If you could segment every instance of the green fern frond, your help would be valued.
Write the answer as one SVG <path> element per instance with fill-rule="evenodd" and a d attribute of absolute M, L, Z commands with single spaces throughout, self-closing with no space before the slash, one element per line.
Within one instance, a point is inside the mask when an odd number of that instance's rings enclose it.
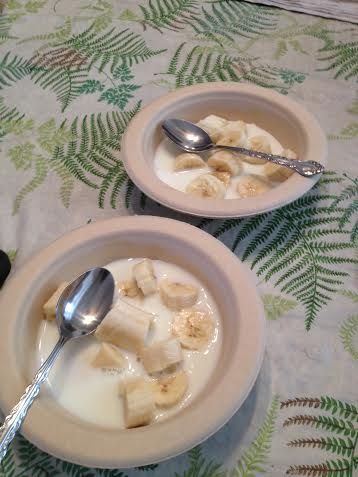
<path fill-rule="evenodd" d="M 203 456 L 199 445 L 188 452 L 190 462 L 189 469 L 182 474 L 182 477 L 225 477 L 225 472 L 221 470 L 221 465 L 217 464 L 212 461 L 206 462 L 206 460 Z M 175 477 L 180 477 L 179 473 L 175 473 Z"/>
<path fill-rule="evenodd" d="M 340 194 L 333 201 L 331 205 L 331 210 L 336 210 L 338 206 L 347 201 L 351 201 L 343 210 L 340 218 L 338 223 L 340 228 L 343 229 L 346 225 L 350 223 L 355 216 L 356 219 L 351 232 L 351 240 L 354 242 L 358 234 L 358 179 L 353 179 L 346 177 L 350 182 L 350 184 L 344 188 Z"/>
<path fill-rule="evenodd" d="M 286 471 L 286 475 L 296 476 L 333 477 L 352 477 L 352 463 L 346 459 L 339 459 L 336 461 L 327 461 L 321 464 L 307 465 L 298 465 L 290 466 L 288 470 Z"/>
<path fill-rule="evenodd" d="M 354 451 L 355 447 L 353 440 L 350 438 L 344 439 L 340 437 L 323 437 L 319 438 L 305 438 L 297 439 L 290 441 L 287 445 L 294 448 L 304 448 L 306 447 L 317 448 L 338 454 L 339 455 L 350 457 Z"/>
<path fill-rule="evenodd" d="M 148 471 L 155 470 L 158 466 L 160 464 L 151 464 L 143 466 L 140 467 L 136 467 L 137 470 L 142 471 Z"/>
<path fill-rule="evenodd" d="M 162 33 L 162 29 L 168 29 L 174 31 L 178 31 L 184 28 L 191 16 L 195 14 L 197 9 L 198 0 L 149 0 L 148 5 L 146 6 L 139 6 L 143 16 L 138 18 L 144 29 L 148 26 L 157 30 Z"/>
<path fill-rule="evenodd" d="M 326 45 L 321 51 L 326 54 L 317 59 L 321 61 L 326 61 L 330 62 L 327 67 L 319 69 L 318 71 L 326 71 L 335 70 L 335 78 L 342 77 L 347 80 L 358 75 L 358 42 L 352 42 L 348 43 L 344 43 L 332 44 Z"/>
<path fill-rule="evenodd" d="M 64 167 L 64 165 L 58 162 L 52 161 L 51 163 L 51 167 L 61 180 L 60 195 L 61 200 L 64 206 L 67 208 L 70 206 L 70 201 L 73 190 L 75 186 L 75 181 L 73 177 L 69 171 Z"/>
<path fill-rule="evenodd" d="M 17 37 L 10 35 L 10 32 L 13 22 L 9 16 L 10 15 L 1 15 L 0 18 L 0 43 L 4 43 L 7 40 L 12 39 L 16 39 Z"/>
<path fill-rule="evenodd" d="M 278 10 L 266 7 L 254 5 L 234 0 L 227 0 L 224 2 L 217 2 L 212 5 L 210 11 L 203 7 L 201 16 L 195 16 L 188 22 L 192 27 L 199 38 L 204 38 L 215 42 L 222 46 L 229 42 L 234 43 L 237 36 L 242 36 L 248 38 L 253 38 L 275 29 L 277 25 L 279 14 Z"/>
<path fill-rule="evenodd" d="M 109 201 L 112 207 L 115 208 L 119 192 L 127 179 L 124 167 L 118 157 L 118 151 L 121 138 L 129 122 L 139 109 L 141 104 L 139 101 L 133 110 L 124 112 L 101 113 L 74 119 L 70 127 L 71 139 L 64 144 L 58 144 L 53 153 L 53 160 L 60 163 L 72 176 L 85 183 L 94 189 L 98 189 L 99 193 L 98 200 L 100 207 L 104 207 L 107 194 L 109 194 Z"/>
<path fill-rule="evenodd" d="M 21 115 L 16 108 L 16 107 L 10 109 L 4 102 L 4 98 L 0 96 L 0 121 L 1 123 L 18 121 L 24 117 L 24 115 Z"/>
<path fill-rule="evenodd" d="M 35 175 L 20 191 L 17 195 L 14 202 L 13 207 L 13 215 L 17 213 L 20 207 L 22 202 L 28 194 L 32 192 L 44 182 L 47 176 L 48 168 L 45 159 L 41 156 L 37 156 L 35 160 Z"/>
<path fill-rule="evenodd" d="M 17 43 L 20 44 L 32 41 L 47 41 L 46 45 L 51 45 L 56 44 L 65 40 L 69 38 L 71 34 L 73 25 L 73 20 L 71 17 L 67 17 L 62 25 L 55 27 L 53 31 L 49 33 L 45 34 L 35 35 L 30 37 L 24 38 Z"/>
<path fill-rule="evenodd" d="M 133 182 L 129 179 L 128 180 L 127 187 L 125 197 L 125 204 L 127 209 L 131 208 L 130 207 L 130 204 L 135 186 Z"/>
<path fill-rule="evenodd" d="M 112 72 L 120 64 L 126 64 L 130 66 L 136 63 L 142 62 L 165 51 L 164 49 L 158 50 L 153 50 L 148 47 L 145 41 L 141 36 L 126 29 L 119 32 L 114 28 L 102 34 L 98 34 L 93 25 L 80 34 L 76 35 L 61 43 L 56 45 L 57 47 L 68 48 L 79 52 L 88 59 L 90 69 L 94 65 L 98 65 L 99 71 L 102 71 L 110 63 Z"/>
<path fill-rule="evenodd" d="M 351 355 L 354 360 L 358 360 L 358 345 L 354 345 L 354 338 L 358 336 L 358 315 L 355 315 L 348 318 L 342 325 L 340 330 L 340 334 L 341 340 L 346 351 Z"/>
<path fill-rule="evenodd" d="M 10 51 L 0 60 L 0 89 L 2 89 L 6 86 L 10 86 L 11 84 L 17 81 L 22 79 L 31 73 L 32 68 L 31 64 L 28 60 L 16 55 L 11 55 Z"/>
<path fill-rule="evenodd" d="M 358 122 L 354 121 L 350 122 L 347 126 L 343 127 L 339 133 L 337 134 L 330 134 L 328 135 L 328 139 L 333 140 L 350 140 L 356 138 L 358 135 Z"/>
<path fill-rule="evenodd" d="M 276 51 L 275 51 L 273 56 L 275 60 L 278 60 L 285 55 L 288 51 L 287 45 L 286 41 L 282 40 L 279 40 L 277 43 Z"/>
<path fill-rule="evenodd" d="M 96 476 L 93 474 L 88 474 L 84 473 L 84 474 L 81 473 L 79 477 L 96 477 L 97 475 L 103 477 L 126 477 L 126 476 L 123 472 L 118 470 L 102 469 L 96 469 L 96 473 L 95 471 Z M 86 472 L 85 468 L 82 468 L 82 472 Z"/>
<path fill-rule="evenodd" d="M 294 425 L 304 425 L 327 431 L 338 434 L 342 434 L 345 436 L 356 437 L 358 429 L 355 429 L 353 425 L 350 421 L 347 421 L 333 417 L 325 416 L 303 415 L 299 415 L 292 417 L 290 417 L 284 421 L 283 426 L 286 427 Z"/>
<path fill-rule="evenodd" d="M 358 292 L 353 291 L 349 290 L 342 290 L 341 293 L 342 295 L 347 297 L 351 299 L 353 302 L 358 304 Z"/>
<path fill-rule="evenodd" d="M 346 209 L 339 206 L 348 193 L 343 194 L 342 199 L 338 200 L 336 195 L 320 194 L 314 191 L 289 205 L 274 212 L 244 219 L 231 219 L 221 222 L 214 234 L 219 239 L 229 230 L 235 229 L 232 250 L 238 251 L 243 260 L 251 259 L 251 267 L 267 281 L 276 276 L 275 286 L 279 286 L 282 291 L 290 294 L 303 305 L 306 311 L 306 329 L 310 329 L 319 312 L 333 297 L 340 289 L 343 283 L 341 277 L 349 276 L 345 271 L 339 270 L 334 266 L 343 263 L 357 263 L 355 259 L 339 254 L 353 248 L 353 244 L 345 239 L 351 232 L 339 226 Z M 328 200 L 332 205 L 326 206 Z"/>
<path fill-rule="evenodd" d="M 175 81 L 176 88 L 199 83 L 218 81 L 251 82 L 261 86 L 275 89 L 284 94 L 287 94 L 289 90 L 295 83 L 304 81 L 305 76 L 299 73 L 293 71 L 258 63 L 257 58 L 251 58 L 243 56 L 232 56 L 211 51 L 204 51 L 198 45 L 187 52 L 185 48 L 185 42 L 179 46 L 171 59 L 167 70 L 164 74 L 173 76 Z"/>
<path fill-rule="evenodd" d="M 358 422 L 358 409 L 353 404 L 341 401 L 332 397 L 328 396 L 324 396 L 320 398 L 320 409 L 324 410 L 331 413 L 333 415 L 337 414 L 341 417 L 352 420 Z"/>
<path fill-rule="evenodd" d="M 54 93 L 61 106 L 61 112 L 64 112 L 65 110 L 74 99 L 81 94 L 81 88 L 87 79 L 88 77 L 88 70 L 79 68 L 80 69 L 56 68 L 39 68 L 35 67 L 30 77 L 34 80 L 34 82 L 44 89 L 48 89 Z"/>
<path fill-rule="evenodd" d="M 314 438 L 301 438 L 290 441 L 287 446 L 294 447 L 304 448 L 306 447 L 317 448 L 343 456 L 340 459 L 327 461 L 323 464 L 291 466 L 286 473 L 288 475 L 307 475 L 312 476 L 321 475 L 334 477 L 343 476 L 352 477 L 352 472 L 356 464 L 354 455 L 358 442 L 358 429 L 355 425 L 358 421 L 358 409 L 352 404 L 338 400 L 329 396 L 324 396 L 320 398 L 309 398 L 305 397 L 301 398 L 290 399 L 281 403 L 281 408 L 301 407 L 306 407 L 323 410 L 330 413 L 332 416 L 312 415 L 296 415 L 285 420 L 283 426 L 300 425 L 305 425 L 330 432 L 337 435 Z M 336 414 L 339 418 L 335 417 Z"/>
<path fill-rule="evenodd" d="M 29 121 L 23 121 L 24 115 L 19 112 L 16 107 L 10 108 L 4 103 L 4 99 L 0 96 L 0 142 L 8 134 L 12 132 L 16 132 L 21 131 L 25 126 L 29 125 Z"/>
<path fill-rule="evenodd" d="M 0 477 L 15 477 L 16 473 L 16 465 L 15 456 L 14 452 L 12 448 L 9 448 L 5 456 L 0 464 Z"/>
<path fill-rule="evenodd" d="M 230 477 L 248 477 L 256 475 L 256 473 L 265 471 L 264 466 L 270 453 L 272 439 L 275 427 L 275 423 L 277 416 L 279 404 L 279 400 L 277 395 L 273 400 L 269 410 L 256 438 L 254 440 L 238 462 L 235 468 L 230 472 Z"/>
<path fill-rule="evenodd" d="M 333 171 L 325 171 L 319 182 L 314 186 L 319 188 L 319 187 L 324 184 L 337 183 L 344 181 L 344 178 Z"/>
<path fill-rule="evenodd" d="M 282 316 L 286 313 L 292 310 L 297 306 L 297 302 L 281 297 L 283 296 L 278 296 L 269 294 L 265 294 L 262 298 L 264 306 L 266 317 L 269 320 L 276 320 Z"/>

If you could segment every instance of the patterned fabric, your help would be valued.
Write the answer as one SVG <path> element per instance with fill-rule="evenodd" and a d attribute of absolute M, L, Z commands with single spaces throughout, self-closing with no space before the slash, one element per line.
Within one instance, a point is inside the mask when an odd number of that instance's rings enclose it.
<path fill-rule="evenodd" d="M 96 471 L 63 462 L 46 455 L 19 436 L 0 467 L 1 477 L 35 476 L 186 477 L 238 477 L 294 475 L 336 477 L 358 476 L 358 421 L 357 398 L 358 345 L 357 283 L 358 243 L 358 180 L 357 176 L 358 114 L 358 27 L 233 0 L 139 0 L 133 1 L 95 0 L 8 0 L 0 24 L 0 124 L 1 156 L 0 246 L 11 255 L 15 269 L 30 255 L 67 231 L 95 220 L 129 214 L 155 214 L 192 222 L 224 242 L 255 272 L 268 319 L 268 346 L 262 370 L 250 397 L 227 425 L 204 444 L 166 463 L 133 470 Z M 304 104 L 320 121 L 329 138 L 329 170 L 310 193 L 280 210 L 247 219 L 199 220 L 175 213 L 151 201 L 133 186 L 115 155 L 128 122 L 143 105 L 173 89 L 192 84 L 217 80 L 253 83 L 279 91 Z"/>

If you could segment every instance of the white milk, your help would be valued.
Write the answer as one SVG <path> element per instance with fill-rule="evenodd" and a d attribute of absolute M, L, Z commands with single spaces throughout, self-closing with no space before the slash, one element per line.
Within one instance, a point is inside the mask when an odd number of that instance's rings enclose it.
<path fill-rule="evenodd" d="M 122 350 L 127 360 L 127 368 L 122 371 L 104 370 L 93 368 L 91 364 L 100 346 L 100 342 L 91 336 L 72 341 L 66 344 L 51 373 L 48 382 L 51 391 L 59 403 L 69 412 L 85 421 L 104 427 L 117 429 L 124 428 L 123 403 L 119 393 L 120 381 L 130 376 L 139 375 L 148 376 L 135 354 Z M 196 277 L 176 265 L 157 260 L 153 261 L 155 273 L 159 281 L 166 278 L 196 285 L 200 290 L 197 306 L 211 313 L 216 325 L 213 339 L 205 352 L 183 350 L 184 358 L 182 366 L 189 376 L 189 389 L 183 401 L 168 410 L 157 410 L 155 420 L 161 420 L 178 412 L 199 394 L 209 379 L 218 361 L 221 344 L 221 331 L 219 314 L 214 301 L 209 292 Z M 124 297 L 122 299 L 142 309 L 155 314 L 154 321 L 148 344 L 165 339 L 170 337 L 170 324 L 175 313 L 167 308 L 163 304 L 158 293 L 141 299 Z M 45 360 L 58 339 L 58 331 L 54 322 L 43 321 L 39 330 L 38 365 Z M 131 278 L 131 267 L 142 259 L 121 259 L 106 266 L 112 273 L 116 282 Z"/>
<path fill-rule="evenodd" d="M 158 177 L 165 183 L 177 190 L 185 192 L 186 188 L 190 182 L 202 174 L 212 172 L 211 168 L 207 166 L 190 170 L 174 172 L 174 164 L 176 156 L 183 152 L 168 139 L 166 138 L 159 144 L 154 156 L 154 169 Z M 263 173 L 263 165 L 253 165 L 242 161 L 243 169 L 239 176 L 233 178 L 226 192 L 225 199 L 238 199 L 240 197 L 237 191 L 237 185 L 241 177 L 250 174 L 259 175 L 265 177 Z M 278 155 L 282 153 L 283 148 L 279 142 L 269 133 L 254 124 L 247 124 L 247 134 L 248 138 L 258 135 L 266 136 L 270 142 L 272 153 Z M 272 183 L 273 188 L 276 184 Z"/>

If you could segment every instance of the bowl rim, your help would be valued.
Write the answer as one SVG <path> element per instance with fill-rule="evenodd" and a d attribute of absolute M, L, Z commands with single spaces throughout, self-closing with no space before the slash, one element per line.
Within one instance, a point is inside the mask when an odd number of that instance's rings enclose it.
<path fill-rule="evenodd" d="M 307 178 L 294 174 L 281 184 L 253 200 L 249 198 L 243 199 L 210 199 L 194 198 L 180 191 L 174 189 L 160 180 L 155 173 L 153 167 L 149 165 L 143 154 L 142 143 L 145 137 L 147 128 L 152 122 L 154 117 L 159 116 L 161 122 L 167 117 L 165 113 L 167 108 L 171 107 L 184 99 L 189 99 L 210 93 L 217 95 L 228 93 L 235 93 L 248 95 L 278 104 L 302 123 L 311 149 L 305 158 L 307 160 L 319 160 L 323 165 L 327 165 L 327 155 L 328 147 L 326 137 L 316 118 L 297 102 L 273 90 L 250 84 L 230 82 L 213 82 L 185 87 L 160 97 L 143 108 L 130 122 L 123 136 L 119 157 L 122 161 L 129 177 L 140 190 L 153 200 L 162 204 L 169 208 L 195 216 L 214 218 L 229 218 L 250 216 L 271 211 L 283 206 L 295 200 L 312 188 L 319 179 L 319 175 Z"/>
<path fill-rule="evenodd" d="M 244 336 L 247 343 L 241 340 L 230 358 L 228 369 L 221 382 L 224 387 L 216 388 L 202 398 L 203 410 L 188 407 L 173 417 L 155 425 L 137 429 L 114 431 L 88 425 L 77 425 L 72 419 L 65 420 L 61 414 L 54 414 L 39 398 L 33 405 L 22 427 L 22 434 L 40 449 L 61 459 L 85 466 L 103 468 L 126 468 L 155 463 L 180 454 L 206 439 L 224 425 L 240 407 L 254 385 L 263 361 L 265 342 L 265 323 L 263 307 L 255 286 L 252 273 L 225 245 L 207 233 L 191 225 L 171 219 L 148 216 L 132 216 L 106 220 L 87 225 L 64 235 L 30 259 L 9 279 L 0 296 L 0 309 L 7 311 L 0 323 L 0 343 L 1 347 L 0 380 L 8 385 L 0 387 L 0 407 L 6 414 L 17 401 L 23 390 L 23 380 L 16 358 L 18 352 L 14 348 L 14 335 L 23 304 L 31 295 L 31 284 L 63 256 L 70 251 L 109 237 L 120 237 L 121 233 L 159 234 L 165 237 L 174 237 L 187 245 L 202 251 L 214 263 L 219 263 L 220 271 L 232 280 L 240 280 L 240 291 L 235 291 L 235 301 L 240 296 L 240 306 L 245 310 L 240 319 L 240 336 Z M 245 380 L 241 376 L 237 366 L 246 369 Z M 247 362 L 242 360 L 242 352 L 246 353 Z M 174 430 L 178 431 L 174 440 L 167 438 L 174 435 Z M 147 442 L 159 444 L 154 447 Z"/>

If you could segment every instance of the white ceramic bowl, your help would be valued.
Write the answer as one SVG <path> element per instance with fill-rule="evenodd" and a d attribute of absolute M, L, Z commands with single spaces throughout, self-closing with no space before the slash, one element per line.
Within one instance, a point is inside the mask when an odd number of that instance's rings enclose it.
<path fill-rule="evenodd" d="M 296 173 L 280 185 L 257 197 L 244 199 L 207 199 L 197 198 L 171 188 L 157 177 L 153 165 L 155 150 L 164 136 L 160 126 L 164 120 L 171 117 L 186 119 L 195 122 L 210 114 L 214 114 L 232 120 L 242 119 L 246 122 L 254 123 L 271 133 L 282 145 L 295 151 L 301 160 L 315 160 L 326 165 L 327 145 L 325 135 L 315 118 L 296 102 L 274 91 L 248 84 L 219 82 L 196 85 L 184 88 L 157 99 L 138 113 L 128 126 L 122 142 L 121 156 L 128 174 L 137 187 L 154 200 L 170 208 L 193 215 L 216 218 L 249 216 L 266 212 L 290 203 L 308 191 L 320 177 L 304 178 Z"/>
<path fill-rule="evenodd" d="M 34 357 L 39 325 L 42 318 L 41 307 L 50 290 L 62 281 L 71 279 L 91 267 L 104 265 L 118 258 L 142 256 L 170 261 L 192 272 L 208 287 L 218 305 L 222 320 L 222 349 L 217 367 L 201 394 L 179 413 L 165 421 L 141 428 L 126 430 L 105 429 L 82 421 L 69 413 L 57 403 L 47 387 L 43 390 L 31 409 L 22 428 L 22 434 L 41 449 L 60 458 L 83 465 L 107 468 L 133 467 L 157 462 L 183 452 L 205 439 L 221 427 L 243 403 L 255 381 L 263 359 L 264 343 L 264 326 L 263 311 L 250 272 L 224 245 L 206 233 L 194 227 L 178 221 L 148 217 L 126 217 L 95 223 L 76 230 L 62 237 L 27 262 L 8 282 L 0 294 L 0 406 L 5 415 L 18 400 L 34 373 Z"/>

